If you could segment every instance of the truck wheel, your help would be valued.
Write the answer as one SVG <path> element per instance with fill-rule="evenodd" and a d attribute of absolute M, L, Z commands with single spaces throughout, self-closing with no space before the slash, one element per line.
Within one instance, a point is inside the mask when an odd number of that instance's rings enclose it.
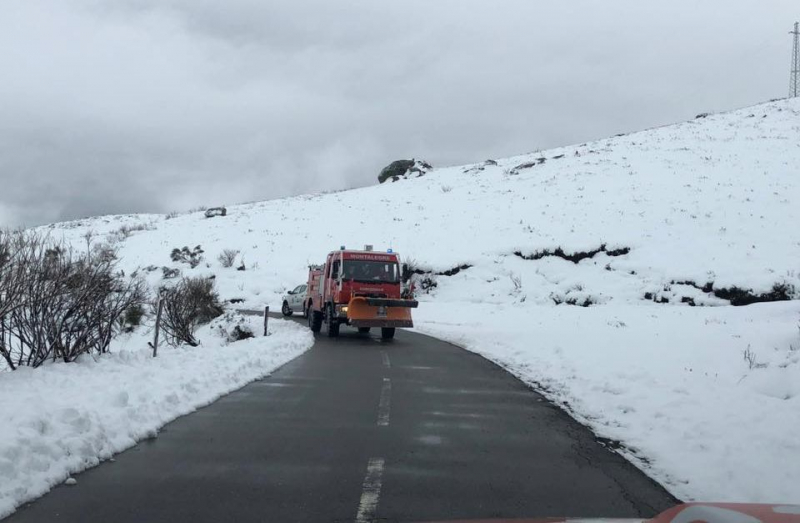
<path fill-rule="evenodd" d="M 359 333 L 365 334 L 370 332 L 370 327 L 359 327 L 358 330 Z"/>
<path fill-rule="evenodd" d="M 381 338 L 385 340 L 389 340 L 394 338 L 395 332 L 395 328 L 393 327 L 389 327 L 391 328 L 382 328 L 381 331 Z"/>
<path fill-rule="evenodd" d="M 338 321 L 334 316 L 334 310 L 332 306 L 329 306 L 326 310 L 326 329 L 328 337 L 338 337 L 339 333 L 339 329 L 340 325 Z"/>
<path fill-rule="evenodd" d="M 322 313 L 315 311 L 309 307 L 307 318 L 308 318 L 308 324 L 311 331 L 315 333 L 319 333 L 321 329 L 322 323 Z"/>
<path fill-rule="evenodd" d="M 288 302 L 284 301 L 282 307 L 282 314 L 285 316 L 291 316 L 293 312 L 291 308 L 288 306 Z"/>

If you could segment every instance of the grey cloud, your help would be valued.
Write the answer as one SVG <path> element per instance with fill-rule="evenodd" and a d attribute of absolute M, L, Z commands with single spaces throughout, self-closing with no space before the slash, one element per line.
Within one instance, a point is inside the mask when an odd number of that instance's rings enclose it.
<path fill-rule="evenodd" d="M 208 0 L 13 0 L 0 18 L 0 47 L 13 50 L 0 56 L 4 80 L 0 85 L 0 225 L 32 224 L 98 213 L 144 211 L 162 212 L 203 204 L 230 203 L 369 184 L 383 165 L 396 158 L 417 156 L 438 165 L 464 163 L 572 143 L 685 119 L 701 111 L 728 109 L 784 95 L 789 41 L 785 34 L 792 21 L 794 4 L 787 1 L 640 2 L 631 0 L 554 2 L 437 0 L 390 3 L 370 1 L 271 2 L 236 0 L 222 4 Z"/>

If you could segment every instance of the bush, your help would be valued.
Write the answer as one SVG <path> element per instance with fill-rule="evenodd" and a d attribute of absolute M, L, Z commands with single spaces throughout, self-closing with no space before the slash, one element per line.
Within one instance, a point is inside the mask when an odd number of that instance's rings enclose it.
<path fill-rule="evenodd" d="M 182 249 L 176 248 L 171 251 L 171 259 L 173 262 L 184 263 L 188 264 L 192 268 L 197 267 L 204 258 L 202 256 L 204 252 L 199 244 L 190 250 L 186 245 Z"/>
<path fill-rule="evenodd" d="M 134 232 L 152 230 L 156 227 L 151 224 L 140 223 L 135 225 L 124 225 L 117 229 L 114 234 L 118 242 L 126 239 L 130 237 Z"/>
<path fill-rule="evenodd" d="M 728 288 L 716 288 L 712 291 L 716 297 L 730 301 L 731 305 L 740 306 L 764 302 L 787 301 L 791 300 L 796 290 L 792 285 L 785 282 L 780 282 L 774 284 L 770 292 L 760 294 L 756 294 L 750 289 L 741 288 L 736 286 Z"/>
<path fill-rule="evenodd" d="M 29 240 L 29 236 L 0 229 L 0 318 L 2 318 L 16 307 L 20 306 L 24 299 L 24 284 L 22 267 L 26 266 L 28 260 L 32 257 L 34 249 Z M 1 343 L 3 338 L 0 338 Z"/>
<path fill-rule="evenodd" d="M 0 237 L 0 324 L 0 354 L 12 370 L 22 366 L 38 367 L 49 359 L 71 362 L 83 354 L 101 354 L 106 352 L 114 336 L 120 332 L 125 312 L 140 305 L 146 300 L 147 291 L 144 281 L 136 275 L 127 278 L 116 268 L 116 252 L 106 247 L 92 250 L 79 255 L 63 245 L 55 243 L 43 236 L 29 232 L 5 232 Z"/>
<path fill-rule="evenodd" d="M 423 274 L 427 272 L 421 268 L 419 262 L 415 258 L 408 256 L 410 257 L 405 257 L 401 266 L 401 279 L 403 283 L 408 283 L 415 274 Z"/>
<path fill-rule="evenodd" d="M 218 260 L 223 268 L 231 268 L 234 263 L 236 258 L 240 252 L 239 250 L 226 249 L 218 256 Z"/>
<path fill-rule="evenodd" d="M 254 338 L 255 336 L 252 330 L 249 326 L 243 325 L 236 325 L 230 334 L 228 340 L 231 342 L 241 341 L 247 339 Z"/>
<path fill-rule="evenodd" d="M 161 327 L 169 344 L 176 347 L 182 343 L 195 347 L 199 344 L 194 336 L 196 330 L 200 325 L 208 323 L 223 313 L 223 308 L 216 293 L 213 280 L 200 277 L 195 278 L 185 278 L 172 287 L 162 289 L 161 296 L 163 303 L 163 308 L 161 320 Z"/>
<path fill-rule="evenodd" d="M 232 311 L 228 311 L 223 316 L 218 318 L 211 322 L 211 330 L 221 337 L 225 339 L 227 343 L 233 343 L 247 339 L 254 338 L 255 334 L 249 324 L 248 320 L 240 313 Z"/>
<path fill-rule="evenodd" d="M 137 303 L 131 305 L 125 312 L 121 320 L 121 330 L 124 332 L 132 332 L 136 327 L 140 326 L 145 315 L 145 310 L 142 304 Z"/>
<path fill-rule="evenodd" d="M 591 297 L 587 297 L 581 300 L 581 299 L 574 297 L 564 298 L 555 294 L 551 294 L 550 297 L 555 304 L 559 305 L 563 304 L 575 306 L 588 307 L 595 303 Z"/>
<path fill-rule="evenodd" d="M 165 279 L 172 279 L 177 278 L 180 274 L 180 269 L 176 268 L 172 268 L 164 266 L 162 269 L 162 277 Z"/>
<path fill-rule="evenodd" d="M 438 287 L 438 282 L 436 276 L 432 274 L 426 274 L 420 281 L 420 287 L 422 291 L 426 294 L 430 294 L 434 289 Z"/>

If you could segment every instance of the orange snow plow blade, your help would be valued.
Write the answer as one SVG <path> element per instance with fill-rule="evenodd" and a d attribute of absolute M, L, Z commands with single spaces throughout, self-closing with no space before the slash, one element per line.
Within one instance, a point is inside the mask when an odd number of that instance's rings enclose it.
<path fill-rule="evenodd" d="M 411 308 L 418 307 L 418 301 L 412 300 L 381 298 L 353 297 L 348 304 L 347 316 L 350 325 L 357 327 L 413 327 Z"/>

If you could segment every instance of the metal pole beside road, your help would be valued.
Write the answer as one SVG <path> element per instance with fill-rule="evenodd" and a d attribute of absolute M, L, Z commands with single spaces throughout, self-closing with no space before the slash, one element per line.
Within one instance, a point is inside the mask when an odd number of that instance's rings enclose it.
<path fill-rule="evenodd" d="M 264 336 L 268 336 L 269 335 L 268 330 L 268 324 L 269 306 L 265 306 L 264 317 Z"/>

